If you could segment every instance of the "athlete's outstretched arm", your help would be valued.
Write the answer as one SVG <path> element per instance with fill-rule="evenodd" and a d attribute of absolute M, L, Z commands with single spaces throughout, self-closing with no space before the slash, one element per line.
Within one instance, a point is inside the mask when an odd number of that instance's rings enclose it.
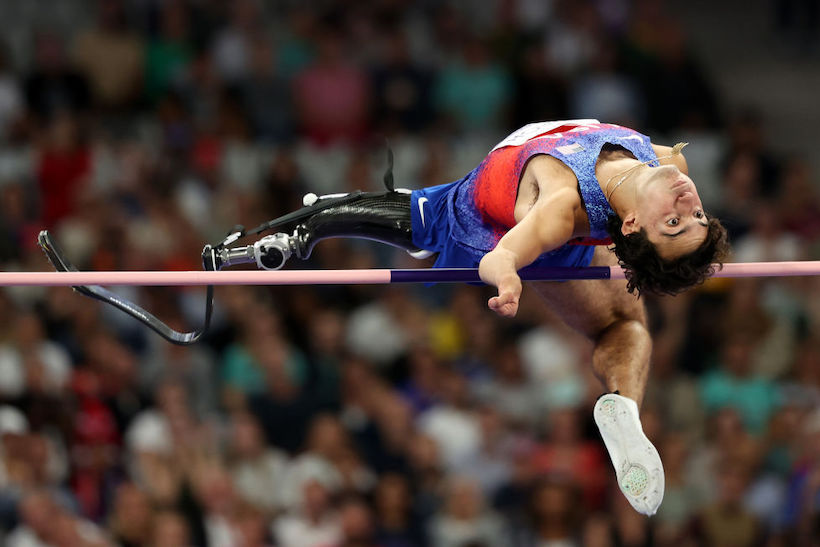
<path fill-rule="evenodd" d="M 501 316 L 513 317 L 517 312 L 522 286 L 517 271 L 532 262 L 542 254 L 563 245 L 574 235 L 575 211 L 579 204 L 578 193 L 569 188 L 560 188 L 546 195 L 542 195 L 519 223 L 503 236 L 495 248 L 483 257 L 479 266 L 479 273 L 482 280 L 497 287 L 499 295 L 489 300 L 488 306 Z"/>

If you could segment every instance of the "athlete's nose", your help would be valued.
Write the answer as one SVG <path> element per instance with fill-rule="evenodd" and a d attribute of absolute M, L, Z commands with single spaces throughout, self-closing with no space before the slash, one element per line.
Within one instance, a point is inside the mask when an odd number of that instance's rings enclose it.
<path fill-rule="evenodd" d="M 686 191 L 682 193 L 677 197 L 677 202 L 682 205 L 687 206 L 694 204 L 695 198 L 694 193 L 690 191 Z"/>

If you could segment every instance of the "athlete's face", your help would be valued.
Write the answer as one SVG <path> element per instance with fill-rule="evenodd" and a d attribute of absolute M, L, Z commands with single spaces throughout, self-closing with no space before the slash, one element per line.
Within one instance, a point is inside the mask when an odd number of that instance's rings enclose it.
<path fill-rule="evenodd" d="M 673 259 L 694 251 L 704 240 L 708 232 L 707 219 L 697 189 L 690 178 L 673 165 L 656 167 L 645 166 L 635 175 L 636 207 L 634 212 L 625 218 L 623 228 L 624 234 L 645 229 L 648 238 L 655 246 L 661 257 L 665 259 Z"/>

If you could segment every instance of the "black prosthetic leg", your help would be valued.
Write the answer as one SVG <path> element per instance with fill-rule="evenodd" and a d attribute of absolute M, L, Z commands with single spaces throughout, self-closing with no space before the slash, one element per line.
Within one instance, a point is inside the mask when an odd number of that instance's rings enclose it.
<path fill-rule="evenodd" d="M 232 265 L 255 262 L 259 268 L 273 270 L 281 268 L 293 254 L 302 259 L 308 259 L 314 247 L 321 240 L 336 237 L 358 238 L 378 241 L 406 250 L 415 258 L 424 258 L 432 253 L 417 248 L 412 241 L 410 193 L 390 190 L 385 192 L 367 193 L 363 192 L 319 197 L 311 194 L 305 197 L 309 204 L 299 210 L 264 224 L 247 233 L 240 227 L 222 243 L 216 246 L 206 246 L 203 252 L 203 261 L 208 269 L 218 270 Z M 287 230 L 263 237 L 252 245 L 232 248 L 227 247 L 241 237 L 277 229 Z"/>

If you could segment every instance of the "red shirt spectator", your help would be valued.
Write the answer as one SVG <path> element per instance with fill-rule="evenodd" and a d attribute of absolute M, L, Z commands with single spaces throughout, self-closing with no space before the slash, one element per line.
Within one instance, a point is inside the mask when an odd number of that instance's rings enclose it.
<path fill-rule="evenodd" d="M 91 166 L 91 153 L 88 147 L 78 142 L 77 122 L 71 115 L 64 113 L 56 118 L 48 129 L 47 142 L 39 157 L 37 168 L 37 176 L 41 200 L 41 219 L 45 227 L 52 228 L 64 218 L 73 214 L 80 194 Z"/>
<path fill-rule="evenodd" d="M 599 509 L 606 498 L 605 494 L 608 477 L 608 465 L 601 449 L 600 443 L 583 438 L 580 417 L 577 409 L 555 409 L 550 416 L 550 439 L 538 447 L 532 456 L 532 462 L 537 473 L 544 475 L 554 475 L 567 477 L 580 487 L 583 502 L 586 508 Z"/>
<path fill-rule="evenodd" d="M 343 47 L 338 37 L 331 35 L 324 37 L 319 49 L 320 53 L 317 62 L 309 66 L 299 75 L 294 83 L 294 94 L 300 122 L 305 135 L 319 144 L 325 144 L 339 140 L 359 140 L 365 135 L 368 119 L 369 86 L 366 74 L 357 67 L 345 61 Z"/>

